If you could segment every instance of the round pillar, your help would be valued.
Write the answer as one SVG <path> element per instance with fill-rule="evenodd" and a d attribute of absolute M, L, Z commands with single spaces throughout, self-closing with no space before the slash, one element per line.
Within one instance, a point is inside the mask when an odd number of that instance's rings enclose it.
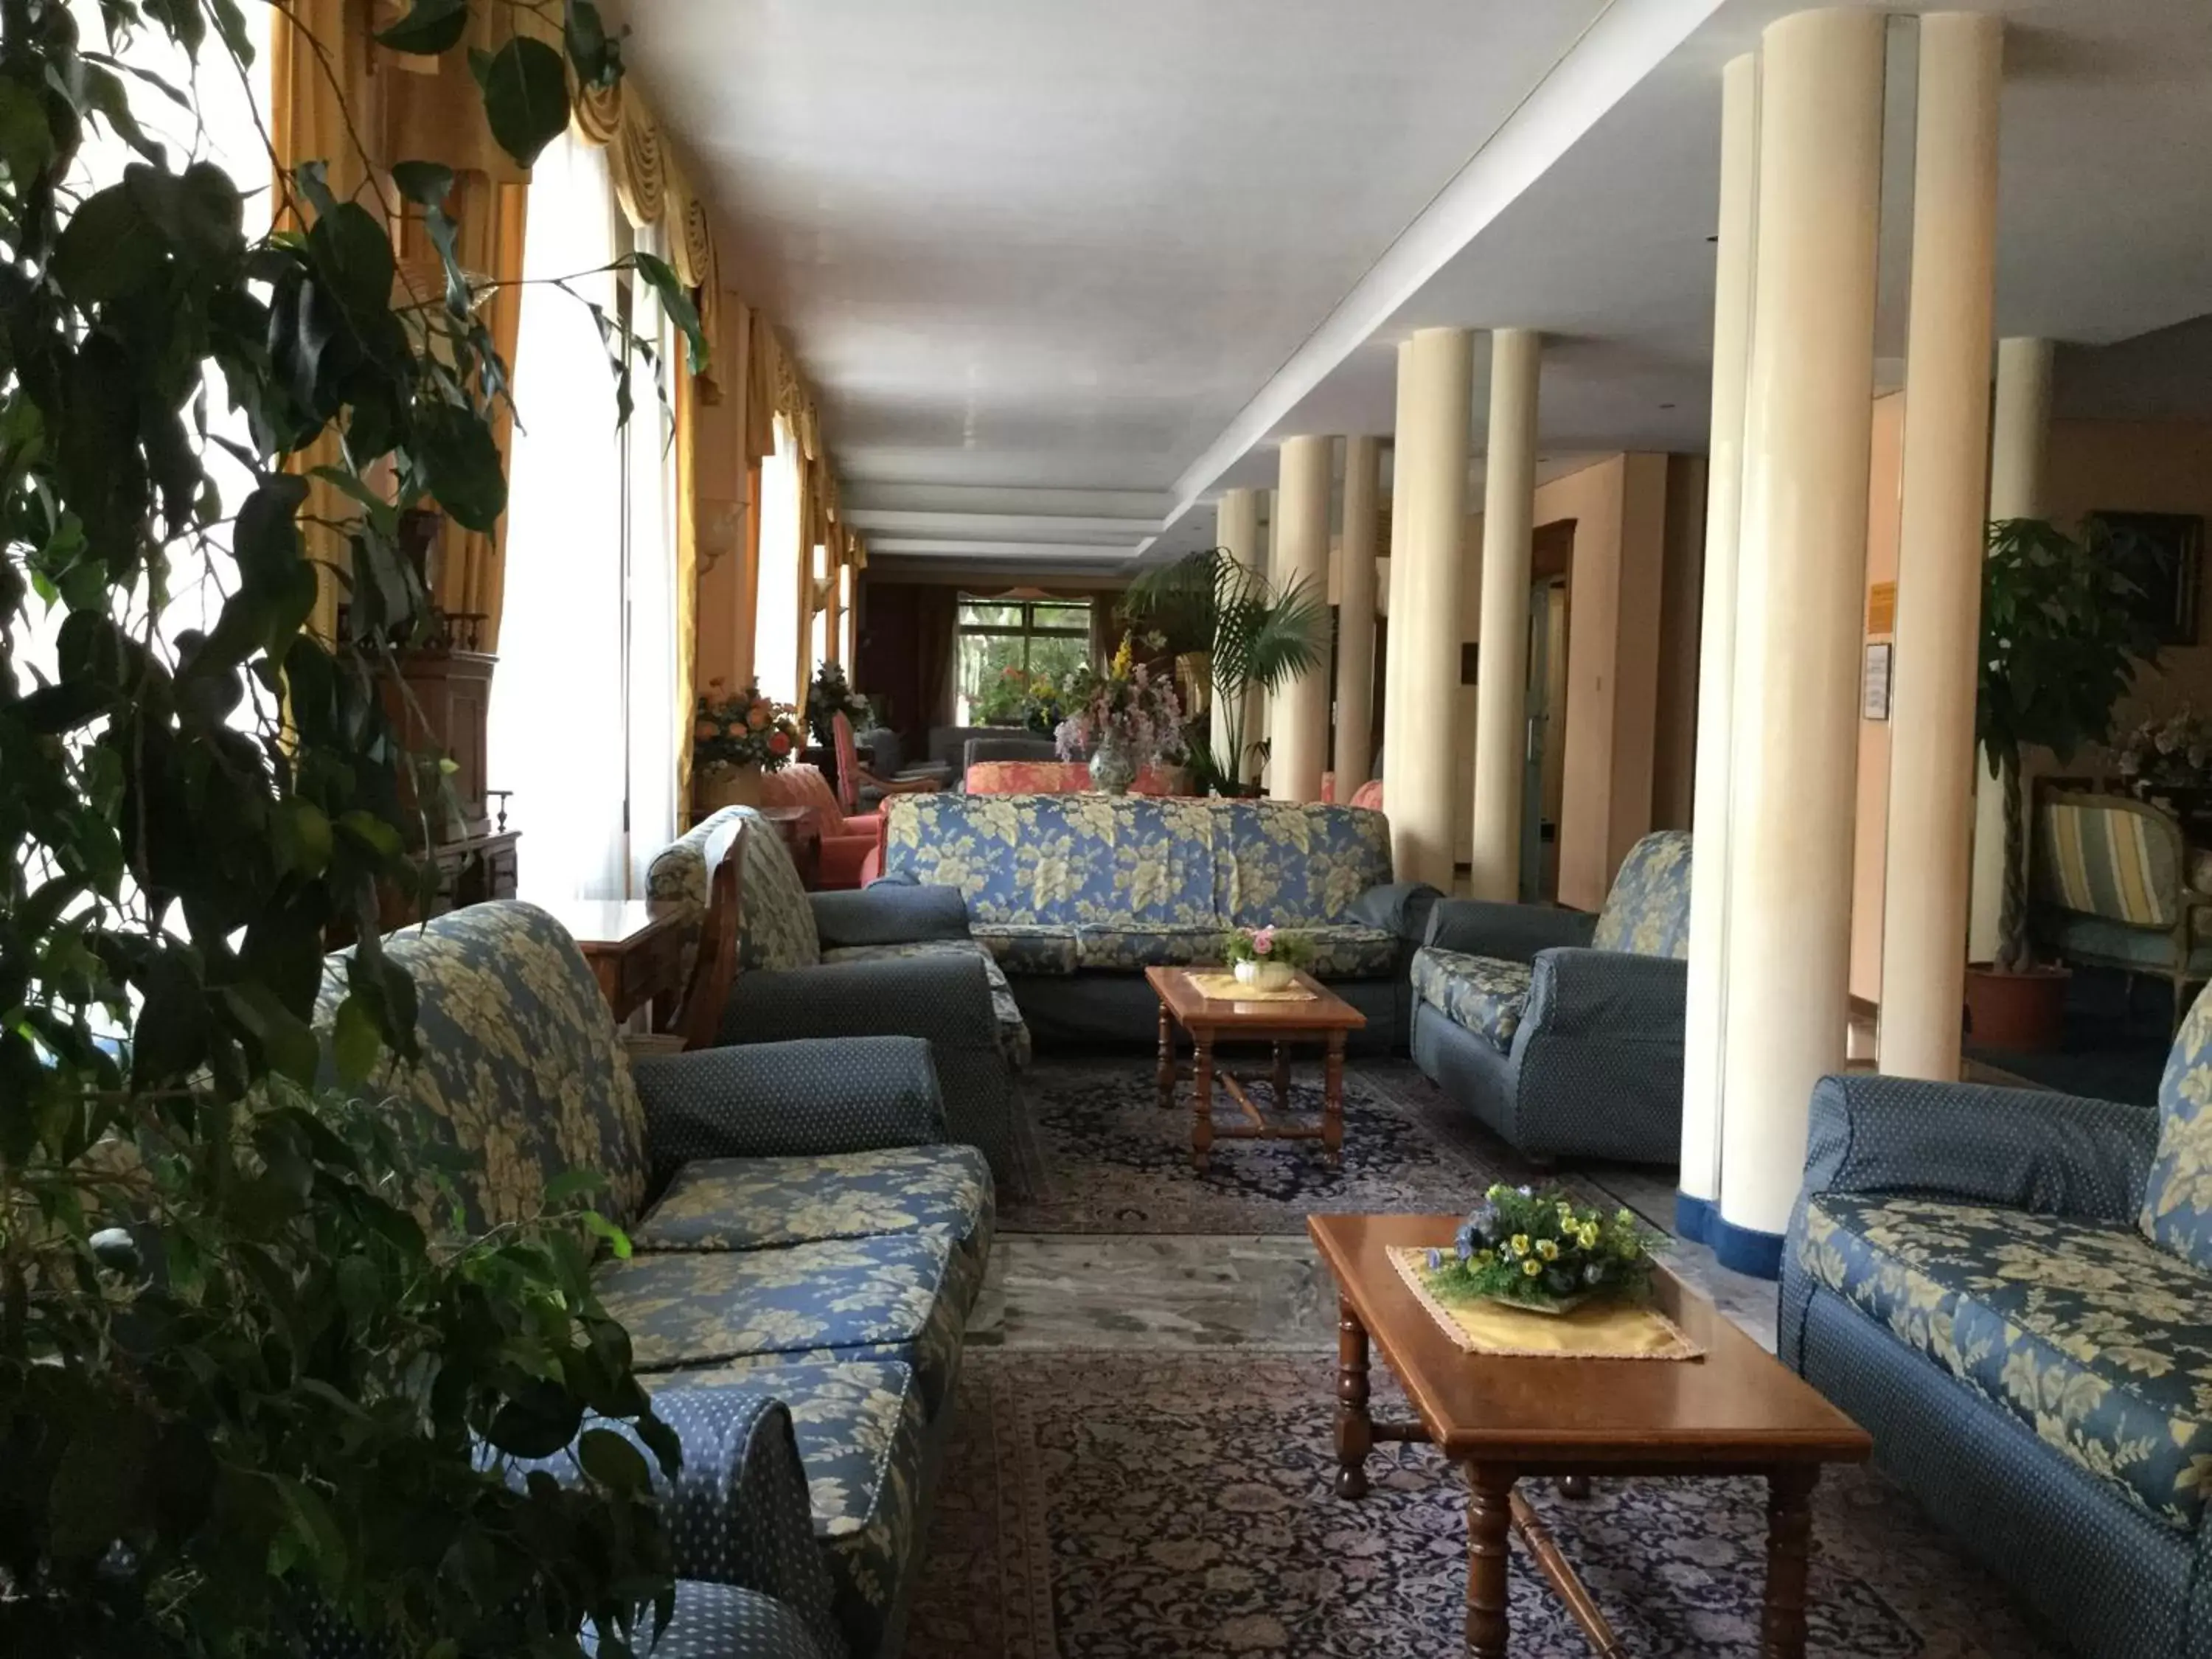
<path fill-rule="evenodd" d="M 1757 227 L 1759 74 L 1756 56 L 1747 53 L 1729 62 L 1723 74 L 1719 230 L 1715 288 L 1715 324 L 1692 822 L 1693 873 L 1686 1004 L 1682 1136 L 1676 1230 L 1691 1239 L 1705 1239 L 1720 1197 L 1723 1033 L 1725 1028 L 1727 882 L 1738 570 L 1744 431 Z"/>
<path fill-rule="evenodd" d="M 1526 684 L 1540 337 L 1533 331 L 1510 328 L 1492 332 L 1482 554 L 1470 892 L 1476 899 L 1508 903 L 1519 902 L 1524 781 L 1527 762 Z"/>
<path fill-rule="evenodd" d="M 1897 1075 L 1951 1081 L 1959 1078 L 1973 823 L 1974 735 L 1984 525 L 1984 459 L 1988 451 L 2002 24 L 1994 14 L 1942 13 L 1921 18 L 1911 309 L 1908 341 L 1879 1047 L 1881 1069 Z"/>
<path fill-rule="evenodd" d="M 1765 29 L 1753 335 L 1746 416 L 1730 821 L 1721 1211 L 1710 1240 L 1725 1266 L 1771 1277 L 1778 1273 L 1782 1238 L 1801 1182 L 1811 1090 L 1844 1060 L 1865 544 L 1868 517 L 1886 19 L 1877 11 L 1828 9 L 1788 15 Z"/>
<path fill-rule="evenodd" d="M 1455 752 L 1451 714 L 1457 676 L 1472 389 L 1472 333 L 1458 327 L 1418 331 L 1411 342 L 1409 425 L 1401 433 L 1399 498 L 1393 509 L 1406 515 L 1402 572 L 1394 572 L 1394 654 L 1403 648 L 1396 691 L 1402 708 L 1390 755 L 1386 800 L 1393 830 L 1395 866 L 1399 879 L 1425 881 L 1449 892 L 1454 877 Z"/>
<path fill-rule="evenodd" d="M 1378 503 L 1380 440 L 1371 436 L 1346 439 L 1338 631 L 1333 764 L 1335 800 L 1345 804 L 1370 776 L 1374 689 L 1375 623 L 1377 583 Z"/>
<path fill-rule="evenodd" d="M 1281 592 L 1300 588 L 1326 606 L 1328 584 L 1334 441 L 1328 436 L 1304 435 L 1284 440 L 1279 451 L 1279 483 L 1273 528 L 1274 580 Z M 1331 682 L 1326 648 L 1311 670 L 1275 689 L 1270 714 L 1269 794 L 1278 800 L 1317 802 L 1328 753 Z"/>
<path fill-rule="evenodd" d="M 1259 532 L 1258 492 L 1251 489 L 1231 489 L 1224 492 L 1217 506 L 1217 544 L 1237 563 L 1250 573 L 1261 571 Z M 1232 734 L 1227 702 L 1217 694 L 1212 707 L 1212 745 L 1218 762 L 1231 777 L 1242 779 L 1250 775 L 1252 763 L 1249 750 L 1261 737 L 1257 718 L 1261 702 L 1256 690 L 1244 695 L 1240 738 Z M 1246 753 L 1231 754 L 1232 746 L 1242 746 Z"/>
<path fill-rule="evenodd" d="M 1401 750 L 1400 726 L 1406 701 L 1400 690 L 1404 651 L 1406 612 L 1402 600 L 1405 533 L 1408 519 L 1406 489 L 1415 439 L 1412 396 L 1413 376 L 1412 369 L 1413 341 L 1409 338 L 1397 346 L 1394 435 L 1392 439 L 1388 626 L 1383 683 L 1383 748 L 1378 774 L 1385 781 L 1385 811 L 1389 810 L 1392 761 Z"/>

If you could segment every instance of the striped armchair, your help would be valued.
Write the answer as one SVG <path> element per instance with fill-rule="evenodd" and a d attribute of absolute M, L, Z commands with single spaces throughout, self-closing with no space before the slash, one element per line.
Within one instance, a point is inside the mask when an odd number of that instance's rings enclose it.
<path fill-rule="evenodd" d="M 2212 981 L 2212 853 L 2189 848 L 2178 818 L 2160 807 L 2127 796 L 2045 786 L 2038 791 L 2030 858 L 2030 936 L 2039 952 L 2067 962 L 2159 976 L 2171 983 L 2176 1028 L 2189 1006 L 2188 986 Z"/>

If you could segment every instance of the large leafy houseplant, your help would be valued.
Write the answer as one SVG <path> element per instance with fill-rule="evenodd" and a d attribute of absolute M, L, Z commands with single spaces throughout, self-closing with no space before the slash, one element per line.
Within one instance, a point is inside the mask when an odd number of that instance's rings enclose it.
<path fill-rule="evenodd" d="M 557 1191 L 563 1214 L 480 1238 L 423 1226 L 405 1200 L 434 1173 L 367 1079 L 412 1051 L 415 988 L 376 943 L 379 884 L 416 888 L 425 827 L 384 702 L 392 648 L 417 636 L 428 601 L 400 542 L 400 515 L 426 505 L 480 531 L 500 517 L 506 491 L 491 417 L 507 375 L 476 309 L 483 286 L 456 263 L 447 169 L 404 161 L 374 172 L 365 199 L 334 199 L 317 164 L 279 181 L 291 228 L 247 239 L 241 180 L 147 136 L 133 100 L 194 108 L 201 76 L 240 72 L 253 47 L 234 0 L 0 0 L 0 1652 L 82 1655 L 298 1655 L 327 1620 L 392 1655 L 577 1654 L 587 1629 L 614 1655 L 670 1589 L 668 1543 L 634 1441 L 589 1419 L 623 1422 L 666 1468 L 678 1449 L 632 1375 L 628 1340 L 593 1303 L 586 1268 L 603 1223 Z M 525 163 L 566 125 L 569 82 L 605 83 L 620 65 L 591 4 L 551 7 L 564 48 L 514 34 L 476 58 L 492 131 Z M 419 0 L 383 37 L 397 51 L 442 51 L 471 25 L 470 0 Z M 319 573 L 303 537 L 310 447 L 344 512 L 322 520 L 345 550 L 344 568 Z M 335 1087 L 310 1023 L 331 928 L 357 935 L 329 1043 Z M 416 294 L 393 257 L 389 225 L 417 218 L 442 257 L 442 291 Z M 119 56 L 141 30 L 192 58 L 195 75 L 173 84 Z M 79 164 L 95 124 L 131 143 L 136 159 L 103 188 Z M 343 583 L 350 637 L 322 639 L 307 626 L 321 580 Z M 213 583 L 221 603 L 201 629 L 164 623 L 173 594 Z M 665 264 L 633 262 L 692 332 L 696 315 Z M 514 1461 L 573 1449 L 567 1479 L 521 1476 Z M 611 322 L 610 347 L 628 366 L 635 342 Z"/>
<path fill-rule="evenodd" d="M 1237 560 L 1225 548 L 1213 548 L 1146 570 L 1132 581 L 1121 603 L 1124 617 L 1163 632 L 1172 652 L 1203 654 L 1213 704 L 1222 711 L 1226 754 L 1203 753 L 1194 730 L 1191 757 L 1224 793 L 1243 793 L 1244 768 L 1261 740 L 1245 730 L 1249 690 L 1271 694 L 1322 666 L 1328 651 L 1329 611 L 1325 594 L 1306 580 L 1278 586 Z"/>
<path fill-rule="evenodd" d="M 2022 974 L 2033 965 L 2027 933 L 2026 826 L 2021 784 L 2023 750 L 2047 747 L 2064 761 L 2085 741 L 2101 740 L 2110 730 L 2112 711 L 2141 665 L 2156 655 L 2156 636 L 2133 606 L 2140 591 L 2112 538 L 2094 528 L 2080 538 L 2046 520 L 2016 519 L 1993 522 L 1989 529 L 1984 573 L 1977 738 L 2004 805 L 2004 874 L 1996 970 L 2001 974 Z"/>

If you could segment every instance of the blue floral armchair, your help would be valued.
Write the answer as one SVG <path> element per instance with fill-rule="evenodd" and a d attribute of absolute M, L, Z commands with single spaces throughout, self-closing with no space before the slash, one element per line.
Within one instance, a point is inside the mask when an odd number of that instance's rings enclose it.
<path fill-rule="evenodd" d="M 2050 1093 L 1860 1074 L 1822 1079 L 1812 1100 L 1805 1179 L 1784 1243 L 1778 1334 L 1780 1356 L 1874 1433 L 1876 1458 L 2079 1651 L 2114 1659 L 2204 1659 L 2212 1645 L 2212 996 L 2199 996 L 2173 1045 L 2156 1109 Z"/>
<path fill-rule="evenodd" d="M 1413 1059 L 1425 1073 L 1516 1146 L 1535 1157 L 1577 1156 L 1666 1163 L 1679 1157 L 1691 869 L 1690 836 L 1670 830 L 1645 836 L 1627 854 L 1601 914 L 1465 901 L 1439 902 L 1412 964 Z"/>

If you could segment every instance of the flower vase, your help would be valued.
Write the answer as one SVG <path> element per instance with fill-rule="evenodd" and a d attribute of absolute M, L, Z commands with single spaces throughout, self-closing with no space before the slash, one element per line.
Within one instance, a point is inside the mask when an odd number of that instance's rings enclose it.
<path fill-rule="evenodd" d="M 732 805 L 758 808 L 763 805 L 763 774 L 757 762 L 731 765 L 713 765 L 702 769 L 694 780 L 695 815 L 699 820 Z"/>
<path fill-rule="evenodd" d="M 1291 985 L 1295 970 L 1285 962 L 1246 959 L 1238 961 L 1233 964 L 1233 975 L 1239 982 L 1263 991 L 1280 990 Z"/>
<path fill-rule="evenodd" d="M 1121 796 L 1127 793 L 1139 769 L 1125 745 L 1115 738 L 1108 738 L 1100 741 L 1089 763 L 1091 780 L 1095 789 L 1109 795 Z"/>

